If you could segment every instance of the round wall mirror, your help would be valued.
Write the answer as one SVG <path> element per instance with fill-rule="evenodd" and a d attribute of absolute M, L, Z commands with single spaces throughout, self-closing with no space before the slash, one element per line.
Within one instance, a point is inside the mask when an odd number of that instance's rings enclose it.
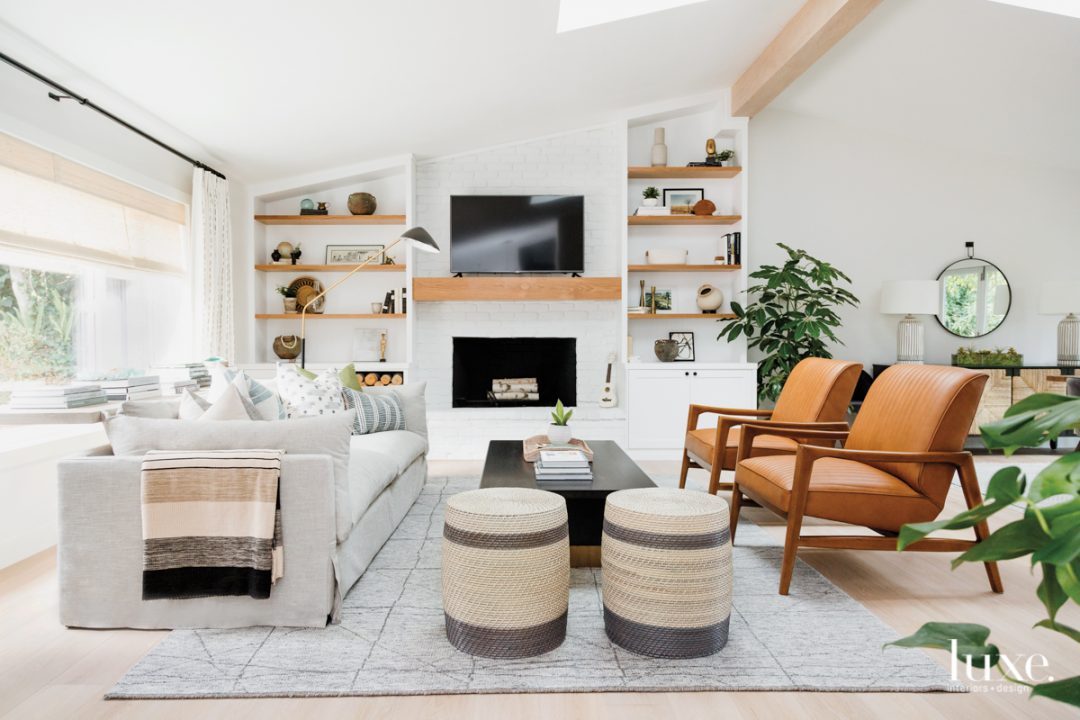
<path fill-rule="evenodd" d="M 1006 277 L 995 264 L 972 256 L 950 264 L 938 276 L 942 294 L 942 314 L 937 316 L 939 323 L 949 332 L 959 337 L 974 338 L 986 335 L 998 328 L 1008 314 L 1011 304 L 1011 290 Z"/>

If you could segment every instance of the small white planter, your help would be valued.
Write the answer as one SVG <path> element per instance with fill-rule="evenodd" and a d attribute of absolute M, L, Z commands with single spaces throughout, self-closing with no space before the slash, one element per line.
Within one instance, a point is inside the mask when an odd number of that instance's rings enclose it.
<path fill-rule="evenodd" d="M 564 445 L 569 443 L 572 438 L 572 428 L 568 425 L 561 425 L 549 424 L 547 434 L 549 441 L 554 444 Z"/>
<path fill-rule="evenodd" d="M 642 205 L 646 207 L 655 207 L 658 205 L 659 199 L 657 198 L 643 198 Z"/>

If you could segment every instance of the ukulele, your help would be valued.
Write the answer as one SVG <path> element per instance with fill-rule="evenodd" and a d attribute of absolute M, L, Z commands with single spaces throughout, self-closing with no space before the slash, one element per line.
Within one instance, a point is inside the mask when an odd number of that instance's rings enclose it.
<path fill-rule="evenodd" d="M 617 398 L 614 384 L 612 381 L 612 372 L 613 364 L 616 359 L 616 355 L 612 352 L 608 357 L 608 362 L 605 381 L 602 387 L 599 402 L 599 407 L 610 408 L 617 406 Z"/>

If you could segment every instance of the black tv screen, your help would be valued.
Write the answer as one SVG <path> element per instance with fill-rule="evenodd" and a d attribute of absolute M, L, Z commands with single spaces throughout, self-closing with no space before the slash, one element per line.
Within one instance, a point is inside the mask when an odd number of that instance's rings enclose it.
<path fill-rule="evenodd" d="M 561 273 L 584 272 L 584 241 L 583 196 L 551 195 L 516 196 L 502 195 L 451 196 L 451 268 L 453 273 Z"/>

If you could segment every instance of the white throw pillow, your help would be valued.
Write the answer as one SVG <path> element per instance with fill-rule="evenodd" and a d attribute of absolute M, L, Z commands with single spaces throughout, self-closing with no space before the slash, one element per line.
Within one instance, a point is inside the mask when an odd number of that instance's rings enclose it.
<path fill-rule="evenodd" d="M 200 418 L 211 405 L 209 401 L 195 394 L 190 390 L 185 390 L 181 398 L 178 410 L 178 419 L 185 420 L 196 420 Z"/>
<path fill-rule="evenodd" d="M 246 395 L 246 391 L 231 384 L 216 402 L 210 403 L 188 391 L 183 396 L 180 406 L 180 419 L 185 420 L 208 421 L 235 420 L 256 420 L 258 416 Z"/>
<path fill-rule="evenodd" d="M 344 412 L 340 379 L 336 370 L 330 369 L 325 371 L 312 380 L 302 376 L 294 365 L 279 365 L 276 379 L 278 392 L 284 404 L 289 418 L 329 415 Z"/>

